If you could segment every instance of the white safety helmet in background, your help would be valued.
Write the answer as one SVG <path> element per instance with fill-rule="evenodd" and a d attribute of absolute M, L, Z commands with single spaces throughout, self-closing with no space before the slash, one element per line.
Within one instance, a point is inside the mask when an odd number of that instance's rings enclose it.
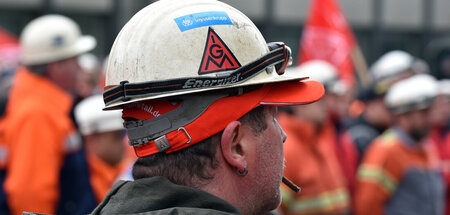
<path fill-rule="evenodd" d="M 444 95 L 450 97 L 450 79 L 441 79 L 443 80 L 439 80 L 439 93 L 440 95 Z"/>
<path fill-rule="evenodd" d="M 428 108 L 433 100 L 439 93 L 438 84 L 437 80 L 433 76 L 426 74 L 418 74 L 406 79 L 400 81 L 394 84 L 388 91 L 385 97 L 385 102 L 388 108 L 393 111 L 394 114 L 399 114 L 418 109 L 423 109 Z"/>
<path fill-rule="evenodd" d="M 418 58 L 416 58 L 411 66 L 412 71 L 416 74 L 422 74 L 420 73 L 429 74 L 430 72 L 430 68 L 428 64 L 425 60 Z"/>
<path fill-rule="evenodd" d="M 98 57 L 91 53 L 84 53 L 78 57 L 78 63 L 82 69 L 88 73 L 91 73 L 95 71 L 101 67 L 101 63 Z"/>
<path fill-rule="evenodd" d="M 83 136 L 98 133 L 102 133 L 106 132 L 113 131 L 123 130 L 123 119 L 121 118 L 122 114 L 121 110 L 103 111 L 104 104 L 103 99 L 101 95 L 95 95 L 85 99 L 78 104 L 75 108 L 75 118 L 79 126 L 80 132 Z"/>
<path fill-rule="evenodd" d="M 20 41 L 22 54 L 21 59 L 21 63 L 28 66 L 44 64 L 70 58 L 89 51 L 93 49 L 96 45 L 96 41 L 94 37 L 90 36 L 82 36 L 78 25 L 73 20 L 61 15 L 45 15 L 34 20 L 27 24 L 21 34 Z"/>
<path fill-rule="evenodd" d="M 329 63 L 325 61 L 321 60 L 312 60 L 304 63 L 299 66 L 292 67 L 288 67 L 285 72 L 290 72 L 302 74 L 306 75 L 311 80 L 321 82 L 324 86 L 327 92 L 329 92 L 340 95 L 344 94 L 348 88 L 347 87 L 344 82 L 339 79 L 338 74 L 336 67 Z"/>
<path fill-rule="evenodd" d="M 414 61 L 414 57 L 407 52 L 398 50 L 394 50 L 387 53 L 380 57 L 372 66 L 370 70 L 372 77 L 375 82 L 386 80 L 401 74 L 405 72 L 412 67 Z"/>
<path fill-rule="evenodd" d="M 154 99 L 219 89 L 300 79 L 306 76 L 300 73 L 284 73 L 284 67 L 290 63 L 290 49 L 282 43 L 275 43 L 267 44 L 261 33 L 248 17 L 236 9 L 222 2 L 213 0 L 162 0 L 151 4 L 135 14 L 121 30 L 114 43 L 109 56 L 109 62 L 107 66 L 105 99 L 106 109 L 117 108 L 125 104 L 143 100 Z"/>

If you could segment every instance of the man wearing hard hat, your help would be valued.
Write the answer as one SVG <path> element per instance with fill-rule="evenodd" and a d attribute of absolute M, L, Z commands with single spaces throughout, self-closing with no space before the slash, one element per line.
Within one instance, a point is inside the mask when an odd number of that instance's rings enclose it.
<path fill-rule="evenodd" d="M 122 113 L 118 110 L 110 111 L 102 111 L 104 104 L 103 99 L 101 95 L 95 95 L 85 99 L 76 105 L 74 113 L 76 121 L 79 127 L 80 134 L 82 135 L 84 144 L 86 149 L 86 154 L 89 167 L 89 179 L 97 204 L 101 202 L 117 178 L 124 169 L 125 165 L 122 161 L 124 156 L 124 134 L 123 121 L 121 117 Z"/>
<path fill-rule="evenodd" d="M 427 138 L 430 127 L 428 111 L 433 100 L 438 93 L 437 81 L 429 75 L 419 74 L 398 82 L 390 88 L 386 95 L 385 100 L 387 106 L 394 115 L 394 125 L 371 144 L 358 171 L 358 181 L 356 196 L 355 213 L 363 215 L 388 214 L 426 214 L 433 215 L 444 214 L 444 187 L 441 175 L 439 171 L 437 154 Z"/>
<path fill-rule="evenodd" d="M 398 81 L 419 73 L 426 73 L 429 71 L 426 69 L 421 69 L 417 68 L 418 64 L 424 64 L 420 59 L 413 58 L 415 57 L 410 54 L 401 50 L 394 50 L 388 52 L 384 54 L 371 66 L 370 71 L 371 76 L 374 81 L 377 93 L 385 93 L 389 88 L 393 84 Z M 424 67 L 427 67 L 426 63 Z"/>
<path fill-rule="evenodd" d="M 240 11 L 222 2 L 211 0 L 161 0 L 146 7 L 136 14 L 123 28 L 116 39 L 111 51 L 106 76 L 106 90 L 104 94 L 106 109 L 122 109 L 130 144 L 139 157 L 132 170 L 135 182 L 118 182 L 95 210 L 93 214 L 251 214 L 265 214 L 279 206 L 281 200 L 280 185 L 283 179 L 283 142 L 287 138 L 275 119 L 278 105 L 308 104 L 317 100 L 324 94 L 323 86 L 318 82 L 304 80 L 305 76 L 300 73 L 283 73 L 289 63 L 290 55 L 289 49 L 282 43 L 267 43 L 255 25 Z"/>
<path fill-rule="evenodd" d="M 278 117 L 279 123 L 285 130 L 288 137 L 285 143 L 285 151 L 286 167 L 284 171 L 285 176 L 292 179 L 293 182 L 302 186 L 302 193 L 296 193 L 292 191 L 287 187 L 282 186 L 282 192 L 283 196 L 281 209 L 284 215 L 307 214 L 344 214 L 349 212 L 350 204 L 349 191 L 346 186 L 346 181 L 336 152 L 338 144 L 336 143 L 337 137 L 336 129 L 330 119 L 330 108 L 327 103 L 335 99 L 329 94 L 335 93 L 339 83 L 337 72 L 334 66 L 324 61 L 315 60 L 306 62 L 300 66 L 294 67 L 293 69 L 308 75 L 310 79 L 321 82 L 326 89 L 326 93 L 321 100 L 310 105 L 292 107 L 292 114 L 281 112 Z M 332 108 L 336 108 L 337 105 L 335 101 Z M 345 157 L 345 154 L 339 153 L 339 156 Z"/>
<path fill-rule="evenodd" d="M 78 184 L 77 174 L 81 174 L 82 169 L 75 169 L 78 153 L 81 147 L 80 137 L 70 116 L 76 84 L 77 74 L 80 69 L 77 60 L 77 56 L 94 48 L 97 42 L 90 36 L 81 36 L 79 26 L 69 18 L 58 15 L 47 15 L 37 18 L 25 26 L 20 38 L 20 43 L 22 51 L 21 62 L 23 67 L 18 70 L 14 86 L 11 91 L 7 111 L 5 138 L 10 151 L 8 160 L 7 175 L 4 187 L 6 191 L 8 205 L 12 214 L 20 214 L 24 211 L 29 211 L 52 214 L 59 213 L 69 214 L 74 213 L 86 213 L 73 201 L 77 197 L 74 192 L 82 193 L 85 187 Z M 81 195 L 79 199 L 84 199 Z"/>
<path fill-rule="evenodd" d="M 346 135 L 347 140 L 357 149 L 358 162 L 358 166 L 361 158 L 364 156 L 366 150 L 373 140 L 390 127 L 393 122 L 392 114 L 386 106 L 384 99 L 386 92 L 394 83 L 418 73 L 425 73 L 427 69 L 418 69 L 423 62 L 405 51 L 397 50 L 387 52 L 383 55 L 372 65 L 370 70 L 373 82 L 371 85 L 363 89 L 359 92 L 358 99 L 363 105 L 362 111 L 359 117 L 349 122 Z M 422 67 L 427 68 L 426 63 Z"/>

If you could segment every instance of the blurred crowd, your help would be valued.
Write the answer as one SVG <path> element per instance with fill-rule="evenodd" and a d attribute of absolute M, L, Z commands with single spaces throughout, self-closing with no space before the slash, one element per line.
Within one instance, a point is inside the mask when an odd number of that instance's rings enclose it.
<path fill-rule="evenodd" d="M 291 69 L 322 83 L 327 91 L 322 99 L 312 105 L 279 108 L 278 120 L 288 137 L 285 143 L 285 176 L 301 187 L 301 193 L 296 193 L 282 186 L 282 203 L 276 214 L 450 214 L 450 70 L 448 64 L 450 56 L 440 61 L 441 65 L 432 65 L 440 71 L 438 76 L 431 74 L 425 61 L 404 51 L 396 50 L 383 54 L 370 68 L 371 85 L 367 86 L 349 86 L 339 79 L 339 71 L 328 62 L 316 60 L 307 62 Z M 104 197 L 115 181 L 122 179 L 131 180 L 130 168 L 135 158 L 122 125 L 122 111 L 102 111 L 104 105 L 102 96 L 104 81 L 104 60 L 88 52 L 94 48 L 96 43 L 93 37 L 82 35 L 78 25 L 69 18 L 58 15 L 48 15 L 35 19 L 26 26 L 19 38 L 0 30 L 0 153 L 0 214 L 21 214 L 23 210 L 52 214 L 85 214 L 90 212 Z"/>
<path fill-rule="evenodd" d="M 280 210 L 282 214 L 450 214 L 449 178 L 450 110 L 450 83 L 448 79 L 438 80 L 430 74 L 426 63 L 404 51 L 394 50 L 383 55 L 370 67 L 370 74 L 373 80 L 371 85 L 358 88 L 346 86 L 338 77 L 338 71 L 331 65 L 323 61 L 309 61 L 292 69 L 308 73 L 311 79 L 322 82 L 326 90 L 324 97 L 317 102 L 309 105 L 292 107 L 282 111 L 279 115 L 279 121 L 288 136 L 285 146 L 285 155 L 286 163 L 285 176 L 302 187 L 302 191 L 299 195 L 282 186 L 283 199 Z"/>
<path fill-rule="evenodd" d="M 118 110 L 114 111 L 102 111 L 104 104 L 102 95 L 104 83 L 104 60 L 88 52 L 96 47 L 96 40 L 92 36 L 82 35 L 79 26 L 72 20 L 62 15 L 45 15 L 30 22 L 23 30 L 19 39 L 6 32 L 0 32 L 0 70 L 1 80 L 0 154 L 0 181 L 2 185 L 0 192 L 0 214 L 20 214 L 25 211 L 53 214 L 88 214 L 100 203 L 115 181 L 120 178 L 129 179 L 128 170 L 136 158 L 128 144 L 126 133 L 123 127 L 122 112 Z"/>

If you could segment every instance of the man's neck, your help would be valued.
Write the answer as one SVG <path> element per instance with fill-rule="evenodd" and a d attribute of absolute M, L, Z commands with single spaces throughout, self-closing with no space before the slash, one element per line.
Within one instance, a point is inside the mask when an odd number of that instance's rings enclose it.
<path fill-rule="evenodd" d="M 250 214 L 248 207 L 251 204 L 248 204 L 246 193 L 246 189 L 241 182 L 242 180 L 239 175 L 230 172 L 227 167 L 220 166 L 216 169 L 216 173 L 214 174 L 214 178 L 207 184 L 199 188 L 204 191 L 216 196 L 226 201 L 235 207 L 243 214 Z M 227 170 L 227 174 L 223 173 Z"/>

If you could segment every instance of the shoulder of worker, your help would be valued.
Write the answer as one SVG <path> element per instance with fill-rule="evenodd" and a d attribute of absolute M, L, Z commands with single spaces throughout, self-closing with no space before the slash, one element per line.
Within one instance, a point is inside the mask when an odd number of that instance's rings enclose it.
<path fill-rule="evenodd" d="M 398 147 L 401 142 L 401 140 L 398 136 L 393 130 L 394 129 L 388 129 L 375 139 L 373 143 L 381 150 L 387 150 L 391 149 Z"/>
<path fill-rule="evenodd" d="M 92 212 L 93 215 L 102 214 L 120 214 L 124 213 L 129 214 L 200 214 L 240 214 L 238 210 L 225 201 L 215 196 L 203 191 L 189 187 L 177 185 L 171 182 L 166 178 L 158 176 L 141 179 L 134 181 L 120 181 L 116 183 L 104 199 L 102 203 Z"/>
<path fill-rule="evenodd" d="M 400 154 L 402 154 L 404 150 L 401 141 L 391 129 L 389 129 L 375 139 L 369 146 L 364 156 L 365 158 L 365 162 L 372 163 L 384 163 L 388 160 L 398 160 Z"/>

